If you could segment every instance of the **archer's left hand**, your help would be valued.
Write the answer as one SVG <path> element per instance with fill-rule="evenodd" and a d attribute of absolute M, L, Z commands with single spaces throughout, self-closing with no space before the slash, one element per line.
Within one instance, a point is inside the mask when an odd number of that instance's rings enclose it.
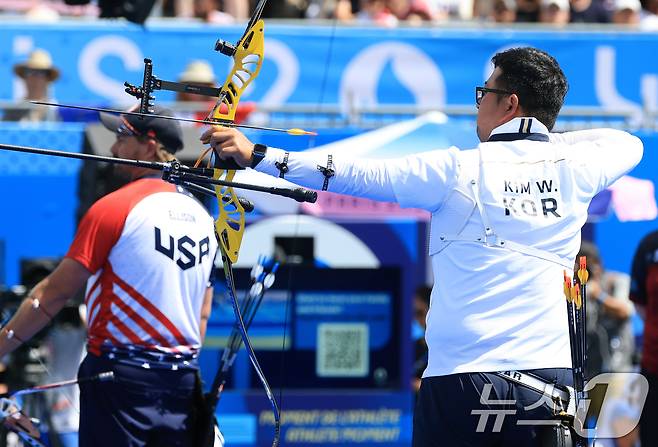
<path fill-rule="evenodd" d="M 209 144 L 213 149 L 218 157 L 223 160 L 233 159 L 236 163 L 242 167 L 247 167 L 251 165 L 254 145 L 244 134 L 235 128 L 224 127 L 220 126 L 211 126 L 199 139 L 205 144 Z"/>

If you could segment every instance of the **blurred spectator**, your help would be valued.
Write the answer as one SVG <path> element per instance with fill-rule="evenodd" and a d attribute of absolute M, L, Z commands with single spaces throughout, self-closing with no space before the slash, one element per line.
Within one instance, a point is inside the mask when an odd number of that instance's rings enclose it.
<path fill-rule="evenodd" d="M 177 92 L 176 97 L 176 102 L 190 103 L 177 112 L 179 117 L 192 119 L 204 120 L 213 106 L 217 98 L 191 93 L 181 92 Z M 210 87 L 216 87 L 215 75 L 212 68 L 208 62 L 201 60 L 196 60 L 189 63 L 179 77 L 178 82 L 197 86 Z M 201 126 L 201 123 L 193 125 Z M 191 125 L 192 123 L 184 123 Z"/>
<path fill-rule="evenodd" d="M 304 18 L 306 14 L 306 11 L 309 5 L 309 0 L 268 0 L 264 7 L 263 14 L 263 18 L 271 18 L 294 19 Z"/>
<path fill-rule="evenodd" d="M 78 4 L 67 4 L 60 0 L 0 0 L 0 12 L 24 13 L 32 15 L 30 19 L 40 21 L 51 21 L 62 16 L 73 16 L 77 17 L 82 16 L 97 17 L 99 13 L 99 9 L 97 5 L 90 0 L 85 3 L 81 0 Z"/>
<path fill-rule="evenodd" d="M 639 0 L 615 0 L 614 5 L 614 11 L 612 17 L 613 23 L 623 25 L 638 25 L 640 22 L 640 17 L 641 5 Z"/>
<path fill-rule="evenodd" d="M 494 22 L 499 23 L 512 23 L 516 21 L 516 14 L 517 6 L 515 0 L 494 0 L 492 8 L 492 12 L 491 16 Z"/>
<path fill-rule="evenodd" d="M 437 20 L 448 20 L 452 19 L 463 20 L 470 20 L 473 16 L 473 0 L 429 0 L 428 5 L 434 19 Z"/>
<path fill-rule="evenodd" d="M 516 0 L 517 5 L 516 18 L 516 22 L 539 22 L 540 2 L 542 0 Z"/>
<path fill-rule="evenodd" d="M 412 391 L 417 392 L 420 387 L 422 375 L 427 366 L 428 349 L 425 340 L 426 319 L 430 304 L 431 286 L 421 286 L 416 289 L 413 299 L 413 304 L 414 318 L 412 321 L 412 339 L 414 343 L 414 357 L 412 385 Z"/>
<path fill-rule="evenodd" d="M 641 0 L 642 9 L 640 12 L 640 23 L 641 29 L 646 30 L 654 31 L 658 30 L 658 0 Z"/>
<path fill-rule="evenodd" d="M 50 93 L 50 85 L 59 78 L 59 70 L 53 65 L 51 56 L 47 51 L 40 49 L 36 49 L 31 53 L 26 61 L 19 63 L 14 66 L 14 73 L 23 80 L 25 87 L 25 98 L 26 103 L 19 107 L 5 109 L 3 116 L 4 121 L 38 122 L 45 121 L 53 121 L 58 120 L 56 108 L 40 106 L 31 107 L 27 102 L 32 100 L 45 101 L 52 101 Z"/>
<path fill-rule="evenodd" d="M 177 92 L 176 101 L 184 103 L 190 103 L 191 107 L 185 108 L 178 113 L 179 117 L 196 119 L 201 120 L 205 119 L 217 100 L 216 97 L 202 95 L 191 93 Z M 203 60 L 196 60 L 189 63 L 179 77 L 178 82 L 196 86 L 211 87 L 216 87 L 216 77 L 210 64 Z M 235 122 L 239 124 L 245 120 L 249 114 L 255 110 L 255 102 L 240 101 L 235 116 Z M 226 113 L 226 108 L 221 110 Z"/>
<path fill-rule="evenodd" d="M 55 9 L 46 4 L 42 3 L 37 3 L 25 12 L 25 17 L 28 21 L 44 23 L 51 23 L 59 21 L 60 15 Z"/>
<path fill-rule="evenodd" d="M 484 20 L 488 19 L 492 16 L 493 8 L 493 2 L 489 0 L 473 0 L 473 9 L 472 16 L 477 19 Z M 516 4 L 516 0 L 512 0 L 513 3 Z"/>
<path fill-rule="evenodd" d="M 193 9 L 194 17 L 200 19 L 206 23 L 217 24 L 229 24 L 234 22 L 234 17 L 227 13 L 220 10 L 219 0 L 194 0 Z"/>
<path fill-rule="evenodd" d="M 222 7 L 223 11 L 231 16 L 237 20 L 245 20 L 251 17 L 251 13 L 250 4 L 249 0 L 222 0 Z"/>
<path fill-rule="evenodd" d="M 631 287 L 630 298 L 634 302 L 639 314 L 644 318 L 644 331 L 643 348 L 641 364 L 642 373 L 647 379 L 649 383 L 649 390 L 640 421 L 641 446 L 658 446 L 658 385 L 658 231 L 654 231 L 643 238 L 634 255 L 631 274 Z"/>
<path fill-rule="evenodd" d="M 428 21 L 432 20 L 432 15 L 427 5 L 424 0 L 387 0 L 387 8 L 397 19 L 412 24 L 420 24 L 424 21 Z"/>
<path fill-rule="evenodd" d="M 539 20 L 541 23 L 554 25 L 557 26 L 563 26 L 570 22 L 570 7 L 569 0 L 542 0 L 541 4 Z"/>
<path fill-rule="evenodd" d="M 193 16 L 193 0 L 162 0 L 161 6 L 162 16 L 165 17 L 171 17 L 188 18 Z"/>
<path fill-rule="evenodd" d="M 628 300 L 630 279 L 624 274 L 618 272 L 606 271 L 597 247 L 590 242 L 583 241 L 577 259 L 581 256 L 586 256 L 588 270 L 590 274 L 587 284 L 587 321 L 588 353 L 587 373 L 588 377 L 592 377 L 602 372 L 626 372 L 631 370 L 634 351 L 634 340 L 630 318 L 634 310 L 632 303 Z"/>
<path fill-rule="evenodd" d="M 409 14 L 411 7 L 410 0 L 386 0 L 386 6 L 389 11 L 399 20 L 405 20 Z"/>
<path fill-rule="evenodd" d="M 212 68 L 208 62 L 201 60 L 197 60 L 189 63 L 179 77 L 178 82 L 199 86 L 214 87 L 216 86 L 216 82 L 215 75 Z M 213 98 L 206 96 L 191 93 L 177 92 L 176 101 L 183 102 L 213 101 Z"/>
<path fill-rule="evenodd" d="M 390 12 L 386 4 L 385 0 L 362 0 L 361 9 L 356 15 L 356 20 L 361 23 L 366 24 L 373 24 L 386 27 L 395 27 L 398 23 L 397 17 Z"/>
<path fill-rule="evenodd" d="M 343 22 L 348 22 L 354 20 L 354 15 L 352 1 L 348 0 L 337 0 L 335 6 L 333 13 L 333 17 L 338 21 Z"/>
<path fill-rule="evenodd" d="M 347 6 L 348 17 L 345 21 L 350 20 L 352 14 L 350 1 L 338 0 L 310 0 L 305 11 L 305 17 L 311 19 L 329 19 L 335 17 L 339 20 L 344 20 L 342 19 L 338 19 L 335 15 L 338 3 Z"/>
<path fill-rule="evenodd" d="M 571 10 L 571 15 L 570 19 L 571 23 L 609 23 L 611 20 L 611 12 L 601 0 L 570 0 Z"/>
<path fill-rule="evenodd" d="M 657 14 L 658 14 L 658 0 L 641 0 L 640 4 L 641 3 L 643 10 L 644 13 Z"/>

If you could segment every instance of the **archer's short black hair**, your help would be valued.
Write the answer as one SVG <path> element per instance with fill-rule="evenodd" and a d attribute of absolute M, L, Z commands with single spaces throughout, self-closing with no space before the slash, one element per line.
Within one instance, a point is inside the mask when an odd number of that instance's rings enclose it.
<path fill-rule="evenodd" d="M 501 74 L 497 80 L 497 87 L 514 93 L 518 96 L 520 105 L 528 116 L 532 116 L 540 121 L 550 130 L 554 127 L 557 117 L 562 106 L 568 89 L 568 83 L 565 76 L 556 59 L 547 53 L 538 49 L 530 47 L 508 49 L 498 53 L 492 58 L 492 64 L 501 70 Z"/>

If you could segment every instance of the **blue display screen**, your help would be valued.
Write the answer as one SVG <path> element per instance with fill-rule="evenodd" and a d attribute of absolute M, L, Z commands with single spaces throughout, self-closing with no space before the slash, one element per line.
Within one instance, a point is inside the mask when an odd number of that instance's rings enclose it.
<path fill-rule="evenodd" d="M 272 288 L 266 292 L 249 329 L 249 335 L 263 365 L 276 376 L 281 355 L 285 355 L 287 363 L 295 364 L 295 368 L 286 372 L 288 384 L 294 383 L 294 387 L 367 387 L 371 386 L 388 387 L 399 385 L 401 356 L 397 355 L 405 338 L 401 334 L 400 272 L 398 268 L 360 269 L 329 269 L 310 267 L 282 268 L 278 271 Z M 236 320 L 222 277 L 215 280 L 215 300 L 208 328 L 205 346 L 222 348 Z M 248 269 L 235 269 L 235 282 L 243 308 L 245 292 L 251 285 Z"/>

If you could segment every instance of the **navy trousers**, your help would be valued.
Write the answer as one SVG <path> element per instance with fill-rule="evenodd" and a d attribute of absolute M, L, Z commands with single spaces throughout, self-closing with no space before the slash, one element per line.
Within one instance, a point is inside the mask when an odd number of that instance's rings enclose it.
<path fill-rule="evenodd" d="M 544 399 L 543 395 L 528 388 L 514 383 L 493 373 L 464 373 L 424 378 L 417 398 L 413 424 L 413 447 L 496 447 L 500 446 L 531 447 L 542 446 L 546 430 L 555 430 L 555 426 L 533 422 L 553 419 L 553 406 L 550 399 Z M 573 380 L 571 369 L 559 369 L 522 370 L 555 384 L 572 386 Z"/>
<path fill-rule="evenodd" d="M 193 446 L 194 438 L 195 407 L 197 387 L 197 371 L 192 369 L 174 371 L 163 369 L 147 369 L 119 363 L 89 353 L 80 366 L 78 377 L 88 377 L 102 372 L 113 371 L 115 380 L 103 382 L 95 381 L 80 384 L 80 418 L 79 441 L 80 447 L 131 447 L 172 446 L 182 447 Z"/>

